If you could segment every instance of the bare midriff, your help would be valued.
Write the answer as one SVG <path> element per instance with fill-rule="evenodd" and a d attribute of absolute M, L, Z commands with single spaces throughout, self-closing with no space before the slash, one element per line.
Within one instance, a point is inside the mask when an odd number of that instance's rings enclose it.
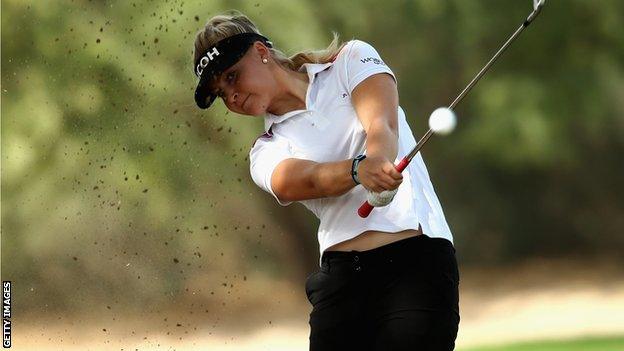
<path fill-rule="evenodd" d="M 422 234 L 422 229 L 419 225 L 419 230 L 411 229 L 393 233 L 378 231 L 366 231 L 351 239 L 339 243 L 329 247 L 325 251 L 350 251 L 354 250 L 359 251 L 363 251 L 373 249 L 393 242 Z"/>

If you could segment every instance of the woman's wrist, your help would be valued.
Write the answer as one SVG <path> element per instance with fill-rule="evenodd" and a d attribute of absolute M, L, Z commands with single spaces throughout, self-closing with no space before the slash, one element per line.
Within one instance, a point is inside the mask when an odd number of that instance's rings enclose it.
<path fill-rule="evenodd" d="M 364 160 L 367 156 L 363 154 L 360 154 L 354 158 L 352 162 L 351 173 L 352 178 L 354 181 L 356 185 L 362 184 L 361 183 L 358 176 L 358 171 L 360 162 Z"/>

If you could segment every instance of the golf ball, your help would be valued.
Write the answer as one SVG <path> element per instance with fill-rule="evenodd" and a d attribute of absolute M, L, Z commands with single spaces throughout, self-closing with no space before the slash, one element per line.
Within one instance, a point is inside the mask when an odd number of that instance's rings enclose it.
<path fill-rule="evenodd" d="M 432 131 L 437 134 L 445 135 L 451 133 L 454 129 L 456 125 L 456 118 L 455 114 L 451 109 L 444 107 L 440 107 L 433 111 L 429 118 L 429 125 Z"/>

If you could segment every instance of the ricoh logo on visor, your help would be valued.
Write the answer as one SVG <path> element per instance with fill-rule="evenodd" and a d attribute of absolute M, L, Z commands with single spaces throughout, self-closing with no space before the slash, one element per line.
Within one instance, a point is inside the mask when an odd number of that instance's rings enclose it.
<path fill-rule="evenodd" d="M 197 68 L 197 72 L 198 76 L 201 76 L 203 69 L 207 66 L 210 61 L 214 59 L 214 57 L 219 56 L 219 52 L 217 48 L 218 47 L 213 47 L 212 51 L 208 51 L 205 55 L 205 56 L 201 58 Z"/>

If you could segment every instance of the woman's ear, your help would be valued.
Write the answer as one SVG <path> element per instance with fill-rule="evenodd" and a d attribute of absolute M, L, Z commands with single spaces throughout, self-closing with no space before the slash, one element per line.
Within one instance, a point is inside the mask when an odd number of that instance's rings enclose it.
<path fill-rule="evenodd" d="M 257 40 L 254 44 L 254 47 L 260 58 L 268 58 L 269 55 L 270 57 L 270 52 L 269 48 L 265 46 L 262 42 L 258 41 Z"/>

